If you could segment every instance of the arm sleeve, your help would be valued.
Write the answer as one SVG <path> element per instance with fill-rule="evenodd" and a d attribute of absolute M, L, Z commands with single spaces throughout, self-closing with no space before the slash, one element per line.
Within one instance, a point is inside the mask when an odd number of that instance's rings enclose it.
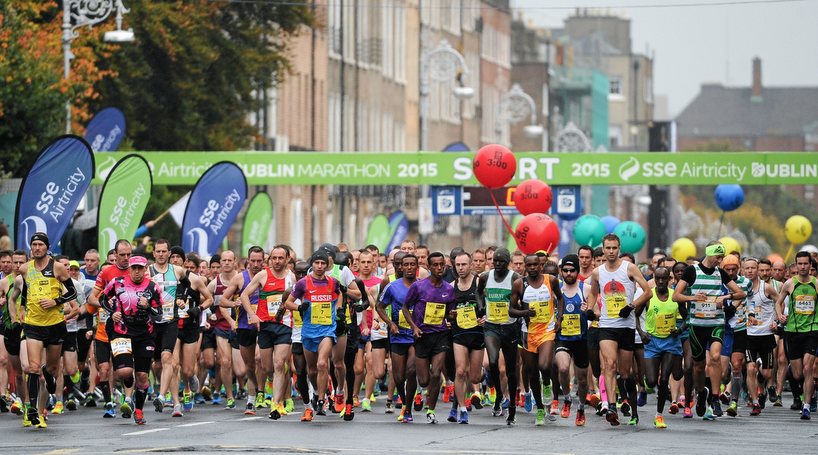
<path fill-rule="evenodd" d="M 72 301 L 77 299 L 77 293 L 74 282 L 70 277 L 66 280 L 61 282 L 66 289 L 66 293 L 54 300 L 57 304 L 61 304 Z"/>

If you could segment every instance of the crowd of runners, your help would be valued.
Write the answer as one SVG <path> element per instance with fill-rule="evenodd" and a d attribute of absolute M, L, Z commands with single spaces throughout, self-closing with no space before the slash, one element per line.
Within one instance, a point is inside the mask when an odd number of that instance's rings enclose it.
<path fill-rule="evenodd" d="M 102 418 L 126 418 L 142 426 L 147 420 L 145 406 L 181 418 L 202 406 L 222 406 L 226 412 L 310 421 L 336 415 L 350 422 L 357 412 L 379 413 L 403 423 L 445 421 L 467 425 L 472 412 L 489 413 L 509 425 L 550 425 L 573 414 L 576 426 L 586 425 L 586 412 L 615 425 L 639 425 L 641 412 L 652 414 L 655 428 L 667 428 L 666 415 L 713 420 L 723 416 L 759 416 L 767 406 L 789 406 L 795 419 L 809 420 L 816 409 L 814 361 L 818 347 L 816 257 L 799 251 L 791 264 L 741 256 L 715 241 L 707 245 L 704 256 L 679 262 L 660 251 L 641 266 L 621 251 L 619 238 L 609 233 L 598 248 L 586 247 L 560 258 L 541 252 L 529 255 L 495 247 L 466 251 L 460 247 L 441 253 L 407 240 L 391 251 L 326 244 L 301 256 L 286 244 L 266 251 L 256 246 L 238 254 L 228 250 L 206 259 L 159 239 L 149 255 L 134 254 L 130 240 L 120 240 L 104 259 L 92 249 L 80 261 L 51 253 L 48 235 L 39 232 L 30 238 L 31 251 L 0 251 L 0 304 L 2 311 L 0 354 L 0 412 L 21 415 L 23 427 L 42 428 L 72 412 L 99 412 Z M 645 405 L 650 394 L 657 396 L 655 413 Z"/>

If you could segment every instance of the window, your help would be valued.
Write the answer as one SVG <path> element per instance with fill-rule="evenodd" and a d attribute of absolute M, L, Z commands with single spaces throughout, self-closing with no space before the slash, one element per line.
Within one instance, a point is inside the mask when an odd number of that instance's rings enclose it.
<path fill-rule="evenodd" d="M 622 99 L 624 98 L 622 90 L 622 78 L 619 76 L 609 76 L 609 99 Z"/>
<path fill-rule="evenodd" d="M 609 139 L 609 150 L 614 150 L 622 145 L 622 130 L 621 126 L 617 125 L 609 125 L 609 129 L 608 133 Z"/>
<path fill-rule="evenodd" d="M 652 77 L 649 76 L 645 78 L 643 86 L 644 86 L 644 99 L 646 103 L 651 104 L 653 103 L 653 86 Z"/>

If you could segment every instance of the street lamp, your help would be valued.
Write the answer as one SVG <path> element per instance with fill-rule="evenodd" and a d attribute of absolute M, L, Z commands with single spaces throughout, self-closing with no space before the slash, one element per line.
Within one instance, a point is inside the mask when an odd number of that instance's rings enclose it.
<path fill-rule="evenodd" d="M 64 79 L 68 81 L 70 74 L 70 62 L 75 57 L 71 50 L 71 41 L 79 36 L 79 27 L 91 27 L 106 20 L 114 9 L 116 9 L 116 19 L 117 30 L 106 32 L 103 39 L 107 42 L 120 43 L 131 42 L 135 39 L 132 29 L 122 30 L 122 16 L 130 10 L 125 8 L 121 0 L 63 0 L 62 46 L 64 55 Z M 66 134 L 71 133 L 71 114 L 70 97 L 66 101 Z"/>
<path fill-rule="evenodd" d="M 459 70 L 463 73 L 461 80 L 465 81 L 468 75 L 468 70 L 464 57 L 444 39 L 432 51 L 424 51 L 421 61 L 420 80 L 421 136 L 420 147 L 423 152 L 428 150 L 428 124 L 430 87 L 432 81 L 440 83 L 452 80 L 457 76 Z M 455 87 L 453 91 L 454 96 L 461 100 L 469 99 L 474 96 L 474 88 L 463 85 Z"/>
<path fill-rule="evenodd" d="M 502 128 L 504 124 L 516 124 L 528 118 L 530 119 L 530 124 L 524 127 L 524 133 L 528 138 L 544 137 L 544 128 L 540 125 L 536 124 L 536 106 L 533 98 L 522 90 L 519 84 L 515 83 L 508 92 L 503 95 L 498 106 L 495 124 L 495 132 L 498 142 L 501 140 Z"/>

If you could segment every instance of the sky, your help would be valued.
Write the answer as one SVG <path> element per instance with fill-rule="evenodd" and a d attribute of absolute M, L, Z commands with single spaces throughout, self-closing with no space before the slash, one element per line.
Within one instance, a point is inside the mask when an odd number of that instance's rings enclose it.
<path fill-rule="evenodd" d="M 762 61 L 762 85 L 767 86 L 818 86 L 818 0 L 791 1 L 767 0 L 679 0 L 511 0 L 515 19 L 521 14 L 538 26 L 561 27 L 565 18 L 574 14 L 574 7 L 596 8 L 630 19 L 633 51 L 639 53 L 654 52 L 654 94 L 667 96 L 669 115 L 674 118 L 696 97 L 702 83 L 720 83 L 727 86 L 751 86 L 752 57 L 758 56 Z M 696 6 L 637 7 L 641 5 L 683 5 L 692 3 Z"/>

